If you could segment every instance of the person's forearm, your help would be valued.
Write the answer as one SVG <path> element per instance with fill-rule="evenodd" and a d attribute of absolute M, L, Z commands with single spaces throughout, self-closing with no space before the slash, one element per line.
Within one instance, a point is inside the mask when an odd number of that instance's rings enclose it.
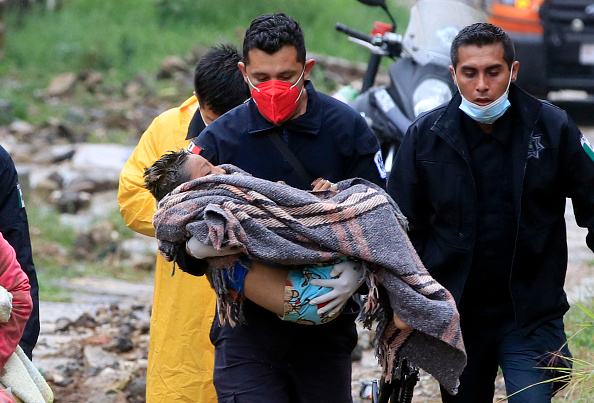
<path fill-rule="evenodd" d="M 280 316 L 284 315 L 284 291 L 288 273 L 288 269 L 267 266 L 252 260 L 252 265 L 245 278 L 244 291 L 245 297 L 260 306 Z"/>

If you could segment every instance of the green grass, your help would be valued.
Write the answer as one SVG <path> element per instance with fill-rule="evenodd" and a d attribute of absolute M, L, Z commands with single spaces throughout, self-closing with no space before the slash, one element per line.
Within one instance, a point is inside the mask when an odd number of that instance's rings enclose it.
<path fill-rule="evenodd" d="M 102 245 L 90 249 L 88 257 L 82 257 L 76 253 L 74 246 L 79 236 L 79 232 L 60 223 L 60 213 L 51 207 L 39 201 L 32 201 L 27 207 L 33 254 L 40 288 L 40 299 L 52 301 L 71 301 L 69 292 L 61 289 L 55 282 L 60 279 L 92 276 L 112 278 L 130 281 L 141 281 L 153 278 L 153 273 L 133 269 L 121 259 L 121 254 L 117 247 L 118 243 L 132 236 L 132 231 L 126 227 L 117 210 L 112 211 L 105 220 L 113 225 L 117 235 L 117 242 L 112 245 Z"/>
<path fill-rule="evenodd" d="M 6 28 L 4 58 L 0 64 L 0 98 L 12 102 L 16 116 L 34 123 L 43 122 L 48 116 L 60 116 L 64 111 L 58 106 L 47 106 L 38 98 L 54 76 L 63 72 L 77 72 L 88 70 L 103 72 L 117 91 L 121 83 L 140 73 L 147 73 L 153 78 L 163 58 L 169 55 L 184 56 L 197 46 L 209 46 L 223 41 L 240 47 L 243 35 L 251 20 L 261 14 L 282 11 L 294 17 L 303 27 L 309 52 L 325 54 L 363 62 L 369 57 L 366 50 L 347 41 L 347 37 L 335 31 L 335 23 L 339 21 L 365 32 L 369 32 L 375 20 L 389 21 L 382 10 L 376 7 L 369 7 L 352 0 L 278 0 L 256 1 L 224 0 L 107 0 L 101 1 L 77 0 L 66 2 L 59 12 L 48 12 L 37 4 L 24 13 L 13 7 L 5 12 Z M 396 5 L 396 1 L 390 1 L 390 8 L 403 29 L 408 19 L 408 10 Z M 74 99 L 72 104 L 81 104 L 80 100 Z"/>

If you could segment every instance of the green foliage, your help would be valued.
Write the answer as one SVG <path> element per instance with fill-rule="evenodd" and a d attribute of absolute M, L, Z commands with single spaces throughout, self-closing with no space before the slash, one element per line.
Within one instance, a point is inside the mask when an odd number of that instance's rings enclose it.
<path fill-rule="evenodd" d="M 112 224 L 117 234 L 117 242 L 112 245 L 100 245 L 86 251 L 89 255 L 85 258 L 78 255 L 75 249 L 79 232 L 71 227 L 60 223 L 61 214 L 41 200 L 33 200 L 27 207 L 33 253 L 40 289 L 40 299 L 55 301 L 70 301 L 70 293 L 58 287 L 57 280 L 67 278 L 74 278 L 84 276 L 92 276 L 113 278 L 131 281 L 140 281 L 152 278 L 153 273 L 132 269 L 122 260 L 117 245 L 123 240 L 133 236 L 133 231 L 126 227 L 117 209 L 112 210 L 105 219 Z"/>
<path fill-rule="evenodd" d="M 380 8 L 366 6 L 354 0 L 278 0 L 256 1 L 232 0 L 129 0 L 125 1 L 113 0 L 96 1 L 88 0 L 67 1 L 58 12 L 49 12 L 40 4 L 35 4 L 27 11 L 19 12 L 17 7 L 5 11 L 6 28 L 4 57 L 0 64 L 0 97 L 13 103 L 16 116 L 34 123 L 42 122 L 50 116 L 60 116 L 61 112 L 54 108 L 40 106 L 43 102 L 35 95 L 47 87 L 52 77 L 62 72 L 79 72 L 87 69 L 102 72 L 112 81 L 120 84 L 139 73 L 147 73 L 154 76 L 163 58 L 170 55 L 184 56 L 197 46 L 210 46 L 216 43 L 225 42 L 241 47 L 242 36 L 252 19 L 263 13 L 285 12 L 299 21 L 305 33 L 308 52 L 335 56 L 365 63 L 369 55 L 368 51 L 349 42 L 346 36 L 335 31 L 335 22 L 342 22 L 364 32 L 369 32 L 375 20 L 388 21 L 387 17 Z M 400 25 L 402 34 L 410 12 L 392 0 L 389 5 Z M 35 113 L 29 111 L 32 105 L 36 106 Z"/>
<path fill-rule="evenodd" d="M 594 401 L 594 313 L 593 309 L 594 303 L 594 298 L 590 297 L 586 302 L 572 302 L 574 304 L 564 318 L 569 347 L 574 358 L 567 358 L 572 365 L 571 369 L 560 367 L 542 367 L 543 370 L 556 370 L 556 378 L 544 381 L 538 384 L 555 381 L 568 382 L 567 386 L 558 393 L 557 401 L 562 400 L 574 403 L 588 403 Z M 534 385 L 532 385 L 517 392 L 518 393 Z"/>

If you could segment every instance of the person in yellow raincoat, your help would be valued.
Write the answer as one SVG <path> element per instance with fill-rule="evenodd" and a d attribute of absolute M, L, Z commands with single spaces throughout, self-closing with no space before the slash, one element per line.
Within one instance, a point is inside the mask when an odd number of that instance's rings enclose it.
<path fill-rule="evenodd" d="M 215 295 L 205 277 L 193 276 L 176 269 L 172 277 L 172 264 L 165 261 L 161 255 L 157 254 L 147 373 L 147 402 L 216 402 L 216 394 L 212 383 L 214 359 L 214 349 L 208 337 L 215 312 Z M 188 137 L 188 128 L 192 127 L 191 133 L 198 133 L 208 124 L 221 115 L 249 98 L 249 91 L 237 64 L 241 59 L 236 49 L 225 45 L 216 45 L 196 65 L 194 80 L 195 94 L 178 107 L 168 110 L 157 117 L 142 136 L 137 146 L 123 168 L 120 177 L 118 199 L 121 214 L 127 226 L 143 235 L 154 236 L 155 230 L 151 223 L 157 202 L 144 186 L 143 171 L 168 151 L 177 151 L 188 146 L 192 138 Z"/>

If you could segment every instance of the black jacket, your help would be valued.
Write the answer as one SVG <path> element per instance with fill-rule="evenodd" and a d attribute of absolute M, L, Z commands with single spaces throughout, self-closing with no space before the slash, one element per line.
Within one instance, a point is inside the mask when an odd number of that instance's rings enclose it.
<path fill-rule="evenodd" d="M 33 302 L 33 310 L 28 321 L 23 335 L 19 344 L 31 359 L 33 349 L 36 344 L 40 331 L 39 312 L 38 283 L 35 268 L 33 261 L 27 216 L 15 167 L 11 158 L 4 148 L 0 145 L 0 231 L 15 250 L 18 262 L 28 277 L 31 288 L 30 292 Z"/>
<path fill-rule="evenodd" d="M 569 306 L 563 289 L 567 265 L 567 249 L 564 213 L 566 198 L 572 198 L 576 220 L 579 226 L 588 228 L 587 245 L 594 251 L 594 161 L 585 151 L 584 138 L 566 112 L 546 102 L 537 100 L 513 84 L 508 97 L 521 125 L 515 129 L 510 151 L 512 163 L 514 209 L 516 217 L 515 246 L 509 283 L 517 325 L 524 335 L 545 321 L 563 316 Z M 460 95 L 456 94 L 450 102 L 420 117 L 411 125 L 399 150 L 388 183 L 388 191 L 410 221 L 410 237 L 422 260 L 435 279 L 448 288 L 459 302 L 472 261 L 477 222 L 477 202 L 468 149 L 462 137 L 461 126 Z"/>

